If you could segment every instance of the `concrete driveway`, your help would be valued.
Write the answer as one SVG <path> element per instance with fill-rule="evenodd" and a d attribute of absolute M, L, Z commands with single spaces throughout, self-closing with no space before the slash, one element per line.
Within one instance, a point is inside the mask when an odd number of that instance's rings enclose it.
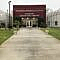
<path fill-rule="evenodd" d="M 37 28 L 22 28 L 17 32 L 18 33 L 14 35 L 5 42 L 0 46 L 0 60 L 60 60 L 60 41 L 56 39 L 49 35 L 48 35 Z"/>

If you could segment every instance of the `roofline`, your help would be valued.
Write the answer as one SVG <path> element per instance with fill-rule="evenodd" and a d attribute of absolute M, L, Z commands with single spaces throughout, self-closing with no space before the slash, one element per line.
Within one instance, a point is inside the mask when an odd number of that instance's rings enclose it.
<path fill-rule="evenodd" d="M 35 5 L 12 5 L 15 6 L 46 6 L 46 4 L 41 4 L 43 5 L 35 4 L 37 5 L 33 4 Z"/>

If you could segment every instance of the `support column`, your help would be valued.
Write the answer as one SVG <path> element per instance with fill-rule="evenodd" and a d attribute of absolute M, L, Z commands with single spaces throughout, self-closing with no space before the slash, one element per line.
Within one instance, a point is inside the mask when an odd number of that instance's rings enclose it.
<path fill-rule="evenodd" d="M 26 28 L 27 26 L 27 19 L 26 21 Z"/>
<path fill-rule="evenodd" d="M 29 22 L 29 28 L 30 26 L 30 20 Z"/>

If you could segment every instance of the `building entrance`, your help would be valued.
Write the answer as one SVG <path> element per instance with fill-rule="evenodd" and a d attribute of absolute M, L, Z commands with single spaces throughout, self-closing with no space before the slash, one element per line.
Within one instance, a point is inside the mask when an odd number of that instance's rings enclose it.
<path fill-rule="evenodd" d="M 29 27 L 37 27 L 38 25 L 38 19 L 36 18 L 31 18 L 27 17 L 29 18 L 22 18 L 22 26 Z"/>
<path fill-rule="evenodd" d="M 31 22 L 32 23 L 29 19 L 29 21 L 26 21 L 26 27 L 32 27 L 32 26 Z"/>
<path fill-rule="evenodd" d="M 36 18 L 38 17 L 20 17 L 22 18 L 18 17 L 21 19 L 17 19 L 19 22 L 19 27 L 45 27 L 46 26 L 45 23 L 44 19 L 40 17 Z M 16 24 L 16 23 L 15 22 L 15 24 Z"/>
<path fill-rule="evenodd" d="M 46 25 L 46 5 L 13 5 L 13 25 L 16 25 L 15 20 L 19 21 L 19 26 L 22 27 L 28 27 L 26 26 L 33 27 L 45 27 Z M 17 20 L 16 18 L 17 16 Z M 19 18 L 18 19 L 18 17 L 19 17 Z"/>

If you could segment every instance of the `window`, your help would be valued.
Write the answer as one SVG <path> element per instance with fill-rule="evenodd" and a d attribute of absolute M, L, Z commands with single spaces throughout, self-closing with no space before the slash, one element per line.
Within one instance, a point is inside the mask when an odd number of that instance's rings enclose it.
<path fill-rule="evenodd" d="M 58 25 L 58 23 L 59 22 L 55 21 L 55 25 Z"/>

